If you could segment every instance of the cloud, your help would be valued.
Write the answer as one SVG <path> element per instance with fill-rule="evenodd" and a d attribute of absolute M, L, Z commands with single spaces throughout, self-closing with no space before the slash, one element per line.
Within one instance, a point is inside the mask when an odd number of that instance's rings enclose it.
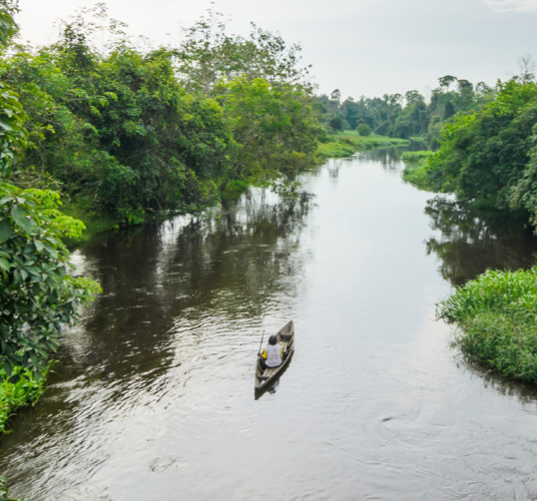
<path fill-rule="evenodd" d="M 487 5 L 493 9 L 500 12 L 515 11 L 522 12 L 526 12 L 537 11 L 537 0 L 484 0 Z"/>

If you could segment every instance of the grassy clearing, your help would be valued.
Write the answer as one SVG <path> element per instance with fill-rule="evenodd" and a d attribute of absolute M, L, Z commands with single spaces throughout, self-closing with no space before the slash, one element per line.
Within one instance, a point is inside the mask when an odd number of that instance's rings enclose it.
<path fill-rule="evenodd" d="M 418 142 L 425 142 L 426 138 L 426 135 L 421 135 L 423 136 L 412 136 L 409 138 L 413 141 Z"/>
<path fill-rule="evenodd" d="M 349 140 L 361 147 L 372 147 L 370 148 L 379 147 L 402 146 L 408 146 L 411 142 L 404 139 L 387 137 L 373 134 L 366 136 L 360 136 L 356 130 L 349 130 L 348 131 L 338 132 L 334 137 L 341 141 Z"/>
<path fill-rule="evenodd" d="M 357 150 L 356 146 L 337 140 L 326 143 L 319 143 L 317 152 L 318 154 L 318 159 L 322 161 L 329 158 L 343 158 L 352 156 Z"/>
<path fill-rule="evenodd" d="M 438 315 L 450 322 L 456 323 L 460 329 L 457 341 L 465 355 L 471 360 L 481 363 L 506 377 L 530 383 L 537 384 L 537 266 L 530 270 L 508 271 L 502 272 L 489 270 L 459 289 L 449 298 L 438 305 Z"/>
<path fill-rule="evenodd" d="M 424 151 L 404 152 L 401 158 L 406 165 L 402 175 L 404 181 L 409 183 L 421 190 L 428 191 L 434 191 L 430 185 L 430 182 L 427 175 L 428 161 L 429 157 L 434 153 L 428 150 L 422 150 Z"/>
<path fill-rule="evenodd" d="M 397 138 L 391 138 L 372 134 L 368 136 L 361 136 L 355 131 L 351 130 L 340 132 L 331 136 L 331 141 L 324 143 L 319 143 L 318 150 L 318 157 L 319 161 L 323 161 L 329 158 L 343 158 L 352 156 L 356 151 L 365 151 L 376 148 L 400 146 L 407 146 L 410 142 L 406 140 Z"/>

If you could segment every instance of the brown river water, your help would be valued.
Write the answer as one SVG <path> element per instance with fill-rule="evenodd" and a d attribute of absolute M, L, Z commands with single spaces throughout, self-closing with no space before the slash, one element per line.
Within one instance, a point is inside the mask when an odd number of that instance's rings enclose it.
<path fill-rule="evenodd" d="M 454 287 L 490 267 L 528 267 L 537 260 L 535 239 L 496 220 L 485 222 L 450 202 L 404 184 L 396 150 L 361 153 L 352 159 L 332 161 L 302 181 L 305 194 L 295 203 L 281 201 L 273 194 L 254 189 L 226 214 L 216 210 L 198 219 L 183 217 L 96 239 L 72 256 L 80 271 L 99 279 L 105 291 L 85 314 L 81 326 L 69 331 L 43 400 L 11 421 L 13 432 L 1 440 L 0 469 L 10 480 L 10 494 L 33 501 L 262 500 L 537 500 L 537 392 L 528 387 L 510 384 L 466 363 L 452 343 L 453 327 L 435 320 L 435 303 L 447 296 Z M 273 333 L 291 319 L 295 321 L 295 357 L 274 390 L 254 400 L 254 364 L 262 332 Z"/>

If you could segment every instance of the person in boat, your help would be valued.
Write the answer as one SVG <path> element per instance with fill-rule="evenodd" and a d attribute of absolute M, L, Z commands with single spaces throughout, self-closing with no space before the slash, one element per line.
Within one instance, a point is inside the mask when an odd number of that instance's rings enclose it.
<path fill-rule="evenodd" d="M 272 334 L 269 338 L 268 344 L 262 352 L 257 354 L 260 358 L 261 366 L 263 370 L 269 368 L 275 368 L 281 365 L 283 360 L 283 352 L 281 346 L 277 342 L 277 336 Z"/>

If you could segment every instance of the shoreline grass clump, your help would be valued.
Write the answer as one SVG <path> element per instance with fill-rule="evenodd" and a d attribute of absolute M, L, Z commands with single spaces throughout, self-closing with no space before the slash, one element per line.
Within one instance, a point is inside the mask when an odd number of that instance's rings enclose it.
<path fill-rule="evenodd" d="M 416 151 L 404 152 L 401 157 L 401 159 L 406 165 L 402 175 L 404 181 L 409 183 L 421 190 L 428 191 L 434 191 L 431 185 L 428 175 L 429 158 L 434 152 L 427 150 L 423 150 L 421 151 Z"/>
<path fill-rule="evenodd" d="M 506 377 L 537 385 L 537 266 L 529 270 L 520 270 L 513 272 L 488 270 L 474 280 L 457 289 L 453 295 L 438 305 L 437 315 L 449 322 L 457 324 L 460 330 L 456 340 L 462 351 L 470 360 L 480 363 Z"/>
<path fill-rule="evenodd" d="M 0 368 L 0 434 L 8 433 L 7 424 L 11 416 L 19 409 L 33 404 L 40 398 L 44 391 L 44 385 L 48 368 L 43 371 L 41 378 L 37 380 L 31 371 L 17 368 L 12 373 L 22 375 L 17 383 L 10 383 L 4 370 Z"/>

